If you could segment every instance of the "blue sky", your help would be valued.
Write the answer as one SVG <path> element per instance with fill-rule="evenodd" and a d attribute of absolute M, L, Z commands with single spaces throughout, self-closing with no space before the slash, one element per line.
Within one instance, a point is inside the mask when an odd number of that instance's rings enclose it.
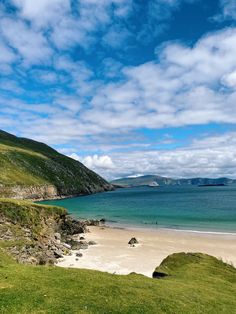
<path fill-rule="evenodd" d="M 156 174 L 177 177 L 207 176 L 212 177 L 227 176 L 236 178 L 236 0 L 43 0 L 39 1 L 25 0 L 0 0 L 0 128 L 20 136 L 28 137 L 45 142 L 65 154 L 79 160 L 108 179 L 131 175 Z"/>

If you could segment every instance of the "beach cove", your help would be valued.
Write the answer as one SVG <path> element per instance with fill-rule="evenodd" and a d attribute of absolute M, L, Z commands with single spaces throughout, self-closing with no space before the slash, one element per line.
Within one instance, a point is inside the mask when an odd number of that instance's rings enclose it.
<path fill-rule="evenodd" d="M 153 271 L 168 255 L 179 252 L 201 252 L 220 258 L 224 261 L 236 265 L 236 185 L 230 186 L 200 188 L 196 186 L 166 186 L 158 188 L 143 187 L 119 189 L 115 191 L 68 199 L 47 201 L 46 204 L 62 206 L 66 208 L 71 215 L 77 219 L 97 219 L 106 218 L 106 227 L 89 226 L 90 232 L 84 234 L 85 242 L 96 241 L 97 245 L 89 245 L 87 249 L 81 250 L 82 257 L 76 255 L 79 251 L 72 251 L 72 256 L 66 256 L 58 262 L 58 266 L 66 267 L 92 269 L 117 274 L 127 274 L 134 272 L 151 277 Z M 139 243 L 134 248 L 127 244 L 132 237 L 138 238 Z"/>
<path fill-rule="evenodd" d="M 121 274 L 125 275 L 134 272 L 151 277 L 154 270 L 169 254 L 180 252 L 202 252 L 216 257 L 221 259 L 225 262 L 236 265 L 236 234 L 210 233 L 200 233 L 183 231 L 179 231 L 163 229 L 156 230 L 136 228 L 127 228 L 95 227 L 89 227 L 90 232 L 84 235 L 86 241 L 95 241 L 97 245 L 90 245 L 87 250 L 73 251 L 72 256 L 65 256 L 58 262 L 57 266 L 64 267 L 90 269 L 117 274 Z M 139 242 L 135 247 L 131 247 L 128 243 L 132 237 L 136 237 Z M 82 253 L 83 257 L 75 257 L 78 252 Z"/>

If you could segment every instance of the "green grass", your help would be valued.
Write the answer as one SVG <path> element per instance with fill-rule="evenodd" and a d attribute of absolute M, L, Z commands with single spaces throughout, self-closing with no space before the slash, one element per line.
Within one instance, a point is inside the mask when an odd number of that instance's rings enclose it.
<path fill-rule="evenodd" d="M 56 186 L 60 194 L 86 194 L 94 190 L 102 190 L 105 186 L 108 188 L 108 183 L 102 178 L 79 162 L 59 153 L 50 147 L 42 143 L 27 139 L 19 138 L 0 130 L 0 188 L 0 196 L 11 196 L 11 187 L 16 185 L 23 186 L 33 186 L 52 185 Z"/>
<path fill-rule="evenodd" d="M 8 199 L 0 199 L 0 214 L 1 214 L 8 218 L 15 223 L 17 223 L 23 226 L 31 226 L 36 224 L 40 221 L 42 217 L 45 219 L 52 216 L 59 216 L 66 215 L 67 211 L 63 207 L 43 205 L 41 204 L 37 204 L 27 201 Z"/>
<path fill-rule="evenodd" d="M 176 314 L 207 313 L 211 314 L 224 313 L 228 314 L 236 313 L 236 270 L 232 267 L 205 255 L 197 255 L 198 263 L 189 256 L 180 253 L 170 257 L 164 262 L 163 267 L 171 268 L 171 276 L 161 279 L 150 279 L 140 275 L 121 276 L 87 270 L 63 269 L 55 267 L 27 266 L 17 264 L 0 252 L 0 313 L 72 313 L 165 313 Z M 177 268 L 175 272 L 175 263 Z"/>
<path fill-rule="evenodd" d="M 34 236 L 38 237 L 37 236 L 43 233 L 45 225 L 45 221 L 57 221 L 61 217 L 67 214 L 67 210 L 61 207 L 44 205 L 39 204 L 35 204 L 31 202 L 8 199 L 0 199 L 0 218 L 2 217 L 12 224 L 0 223 L 0 234 L 3 234 L 10 228 L 14 235 L 21 238 L 22 232 L 22 228 L 27 228 L 31 230 Z M 15 244 L 8 241 L 9 245 L 13 246 Z"/>
<path fill-rule="evenodd" d="M 95 271 L 79 269 L 66 269 L 55 267 L 22 265 L 17 263 L 6 253 L 9 246 L 24 245 L 24 238 L 19 237 L 19 241 L 0 241 L 0 314 L 59 313 L 123 313 L 137 313 L 200 314 L 204 313 L 208 314 L 231 314 L 236 313 L 236 269 L 211 256 L 198 253 L 182 253 L 174 254 L 166 258 L 156 270 L 169 275 L 162 279 L 151 279 L 141 275 L 133 274 L 126 276 L 121 276 Z M 29 202 L 0 199 L 0 217 L 12 222 L 11 226 L 13 232 L 20 235 L 21 228 L 29 227 L 39 234 L 41 230 L 40 220 L 48 221 L 65 214 L 65 209 L 53 206 L 37 205 Z M 2 223 L 1 228 L 9 227 L 10 225 Z"/>

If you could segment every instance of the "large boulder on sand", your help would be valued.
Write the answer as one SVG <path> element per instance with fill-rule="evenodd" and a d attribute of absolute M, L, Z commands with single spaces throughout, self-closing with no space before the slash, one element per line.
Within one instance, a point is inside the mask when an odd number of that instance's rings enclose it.
<path fill-rule="evenodd" d="M 128 243 L 130 245 L 138 244 L 139 243 L 137 239 L 134 237 L 132 237 Z"/>

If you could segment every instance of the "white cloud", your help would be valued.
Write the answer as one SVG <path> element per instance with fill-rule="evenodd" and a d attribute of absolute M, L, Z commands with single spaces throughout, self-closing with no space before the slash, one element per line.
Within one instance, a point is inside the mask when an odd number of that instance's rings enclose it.
<path fill-rule="evenodd" d="M 226 74 L 222 77 L 222 83 L 227 87 L 235 88 L 236 86 L 236 71 L 233 71 L 233 72 Z"/>
<path fill-rule="evenodd" d="M 2 73 L 6 73 L 7 74 L 11 72 L 11 64 L 17 60 L 17 58 L 14 52 L 5 44 L 0 40 L 0 68 Z"/>
<path fill-rule="evenodd" d="M 95 166 L 93 169 L 108 179 L 112 179 L 127 176 L 138 176 L 148 174 L 156 174 L 176 178 L 187 177 L 185 178 L 194 177 L 225 177 L 236 178 L 236 132 L 232 132 L 221 135 L 210 136 L 202 139 L 195 140 L 193 143 L 186 147 L 173 150 L 163 151 L 164 150 L 150 151 L 138 151 L 122 153 L 114 153 L 110 156 L 115 162 L 114 167 L 110 169 L 101 169 Z"/>
<path fill-rule="evenodd" d="M 95 34 L 98 30 L 105 32 L 105 27 L 112 23 L 111 16 L 116 16 L 120 18 L 124 17 L 129 13 L 129 9 L 132 2 L 123 0 L 114 0 L 110 1 L 104 0 L 97 1 L 89 0 L 85 0 L 75 1 L 72 5 L 72 1 L 68 0 L 44 0 L 33 2 L 30 0 L 12 0 L 12 2 L 19 10 L 19 16 L 31 22 L 33 27 L 39 30 L 46 30 L 51 41 L 60 49 L 67 49 L 75 45 L 79 45 L 86 48 L 95 40 L 94 32 Z"/>
<path fill-rule="evenodd" d="M 123 72 L 126 77 L 122 82 L 109 84 L 98 90 L 92 101 L 93 109 L 84 113 L 84 120 L 99 125 L 105 129 L 113 129 L 124 128 L 128 129 L 145 127 L 150 128 L 157 128 L 198 124 L 204 124 L 212 122 L 236 123 L 236 95 L 233 89 L 226 89 L 225 83 L 232 85 L 234 75 L 226 76 L 235 71 L 236 39 L 236 29 L 232 28 L 215 33 L 209 34 L 198 41 L 194 47 L 187 47 L 180 44 L 169 43 L 161 50 L 159 55 L 160 63 L 154 61 L 135 67 L 124 68 Z"/>
<path fill-rule="evenodd" d="M 43 35 L 39 32 L 35 31 L 22 21 L 18 20 L 15 20 L 11 18 L 5 18 L 0 20 L 0 30 L 3 36 L 10 46 L 14 49 L 16 49 L 19 54 L 23 60 L 23 64 L 30 65 L 40 63 L 48 63 L 52 54 L 52 49 L 48 45 L 47 41 Z"/>
<path fill-rule="evenodd" d="M 62 15 L 68 13 L 70 10 L 70 0 L 42 0 L 38 1 L 26 0 L 12 0 L 12 2 L 20 11 L 20 15 L 21 17 L 31 21 L 38 27 L 45 27 L 51 25 L 52 23 L 55 24 L 60 20 Z"/>
<path fill-rule="evenodd" d="M 111 157 L 110 157 L 106 155 L 99 156 L 95 154 L 96 155 L 91 156 L 81 157 L 75 153 L 73 153 L 68 156 L 70 157 L 81 162 L 90 169 L 95 170 L 101 170 L 101 169 L 105 170 L 112 169 L 115 167 Z"/>
<path fill-rule="evenodd" d="M 109 134 L 110 138 L 122 134 L 129 134 L 139 128 L 156 129 L 166 127 L 173 127 L 212 123 L 236 123 L 236 92 L 234 82 L 236 46 L 236 29 L 232 28 L 209 34 L 201 39 L 192 47 L 174 43 L 169 43 L 159 51 L 158 59 L 135 67 L 122 67 L 119 63 L 114 66 L 122 76 L 113 83 L 98 81 L 92 70 L 83 62 L 74 62 L 66 56 L 55 58 L 54 64 L 55 70 L 68 77 L 67 87 L 71 92 L 66 94 L 60 89 L 52 92 L 51 96 L 54 110 L 49 110 L 46 117 L 39 116 L 38 103 L 34 104 L 21 106 L 20 112 L 17 106 L 13 106 L 19 115 L 24 109 L 24 118 L 20 126 L 21 132 L 28 136 L 35 137 L 41 140 L 46 140 L 50 143 L 64 143 L 85 137 L 103 136 Z M 16 99 L 9 102 L 2 98 L 3 105 L 7 103 L 9 108 L 14 103 L 18 103 Z M 34 124 L 31 119 L 27 120 L 27 106 L 31 116 L 34 111 Z M 50 103 L 43 103 L 49 107 Z"/>

